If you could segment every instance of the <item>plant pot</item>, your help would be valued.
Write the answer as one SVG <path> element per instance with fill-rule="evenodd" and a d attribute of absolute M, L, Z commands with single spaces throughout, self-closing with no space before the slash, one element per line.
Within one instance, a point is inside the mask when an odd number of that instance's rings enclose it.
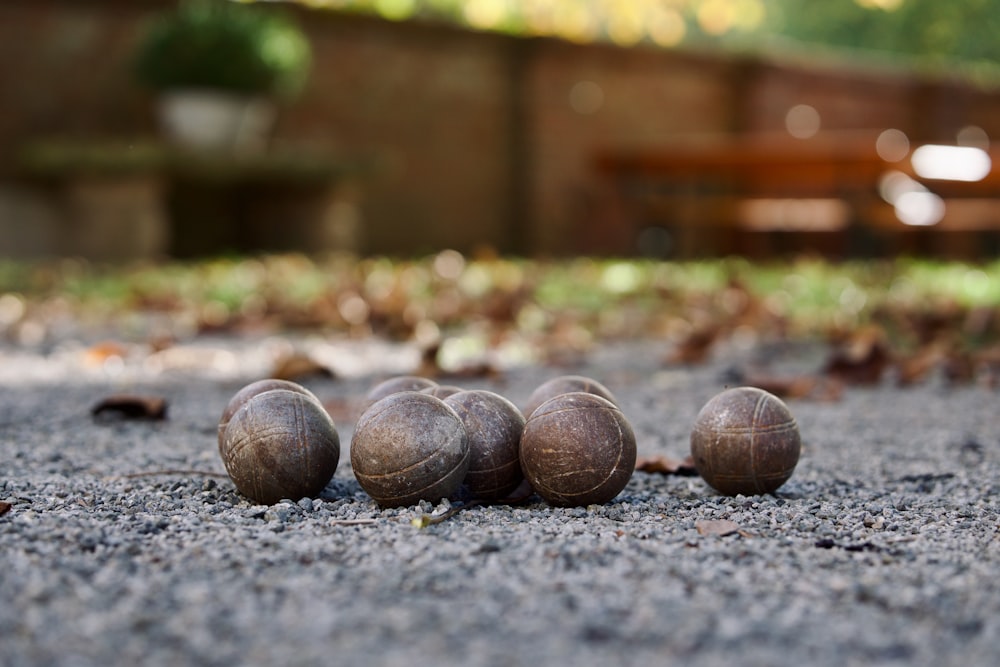
<path fill-rule="evenodd" d="M 227 153 L 243 153 L 261 151 L 266 147 L 268 137 L 276 116 L 275 105 L 270 99 L 244 96 L 220 91 L 206 90 L 177 90 L 162 94 L 159 101 L 160 122 L 168 140 L 181 147 L 194 150 Z"/>

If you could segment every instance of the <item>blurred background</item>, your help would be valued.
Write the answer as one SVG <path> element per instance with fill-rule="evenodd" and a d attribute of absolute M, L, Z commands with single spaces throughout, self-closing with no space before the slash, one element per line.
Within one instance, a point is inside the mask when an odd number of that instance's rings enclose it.
<path fill-rule="evenodd" d="M 1000 136 L 1000 0 L 830 0 L 820 3 L 786 0 L 315 0 L 252 3 L 149 0 L 4 0 L 0 16 L 0 257 L 17 259 L 75 256 L 98 261 L 201 257 L 266 251 L 413 256 L 453 249 L 467 255 L 610 256 L 686 259 L 735 255 L 756 259 L 812 254 L 833 259 L 911 255 L 980 261 L 1000 251 L 1000 179 L 993 167 L 993 137 Z"/>
<path fill-rule="evenodd" d="M 1000 386 L 1000 185 L 993 138 L 1000 136 L 1000 0 L 488 0 L 305 0 L 281 2 L 214 0 L 2 0 L 0 8 L 0 376 L 23 382 L 26 363 L 45 377 L 63 378 L 66 358 L 83 374 L 120 378 L 178 368 L 294 378 L 316 373 L 342 376 L 403 370 L 428 375 L 492 376 L 520 364 L 573 365 L 600 342 L 651 340 L 650 368 L 700 363 L 723 351 L 784 349 L 790 341 L 823 341 L 834 380 L 872 384 L 892 372 L 901 385 L 932 379 Z M 783 387 L 803 395 L 836 396 L 824 377 Z M 231 353 L 235 339 L 257 351 L 256 365 Z M 401 342 L 405 360 L 397 358 L 377 341 Z"/>

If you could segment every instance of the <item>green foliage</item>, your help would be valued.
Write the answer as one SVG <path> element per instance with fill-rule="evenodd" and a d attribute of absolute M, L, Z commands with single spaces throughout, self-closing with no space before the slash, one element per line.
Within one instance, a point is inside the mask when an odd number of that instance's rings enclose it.
<path fill-rule="evenodd" d="M 1000 0 L 964 0 L 953 2 L 934 0 L 861 1 L 857 0 L 827 0 L 821 3 L 810 3 L 806 11 L 804 0 L 765 0 L 768 18 L 762 33 L 793 39 L 803 43 L 827 45 L 871 52 L 883 52 L 914 57 L 921 61 L 938 64 L 1000 62 L 1000 43 L 995 39 L 1000 25 Z"/>
<path fill-rule="evenodd" d="M 994 38 L 1000 28 L 1000 0 L 826 0 L 817 3 L 804 0 L 629 0 L 623 3 L 606 0 L 360 0 L 293 0 L 312 6 L 374 14 L 390 20 L 425 19 L 453 22 L 475 28 L 528 36 L 551 35 L 577 41 L 609 40 L 626 46 L 642 42 L 672 47 L 682 44 L 714 44 L 728 48 L 753 49 L 777 40 L 813 46 L 821 45 L 873 54 L 881 52 L 927 65 L 990 65 L 1000 62 L 1000 42 Z M 992 68 L 987 67 L 985 73 L 992 76 Z"/>
<path fill-rule="evenodd" d="M 267 8 L 222 0 L 186 0 L 174 11 L 162 15 L 152 22 L 139 47 L 136 58 L 136 72 L 140 81 L 154 89 L 189 88 L 211 88 L 240 93 L 261 94 L 278 97 L 290 97 L 297 93 L 305 81 L 311 59 L 308 41 L 300 30 L 286 15 Z"/>

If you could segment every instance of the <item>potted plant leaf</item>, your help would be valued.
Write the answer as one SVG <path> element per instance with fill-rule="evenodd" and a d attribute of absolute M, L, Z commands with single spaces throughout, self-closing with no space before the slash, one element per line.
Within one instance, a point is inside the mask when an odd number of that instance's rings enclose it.
<path fill-rule="evenodd" d="M 215 150 L 246 151 L 263 146 L 276 113 L 276 103 L 294 97 L 305 82 L 311 59 L 309 43 L 297 25 L 284 13 L 270 8 L 229 0 L 183 0 L 176 8 L 152 20 L 138 46 L 135 64 L 137 77 L 143 84 L 159 93 L 159 115 L 168 137 L 184 146 Z"/>

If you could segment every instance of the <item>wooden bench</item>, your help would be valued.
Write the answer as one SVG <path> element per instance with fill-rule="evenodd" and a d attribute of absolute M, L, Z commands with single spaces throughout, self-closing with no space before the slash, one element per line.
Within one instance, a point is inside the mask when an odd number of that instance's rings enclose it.
<path fill-rule="evenodd" d="M 894 170 L 916 179 L 909 161 L 887 162 L 876 149 L 877 132 L 823 133 L 809 139 L 795 139 L 787 135 L 761 134 L 687 141 L 652 149 L 606 151 L 596 156 L 595 167 L 610 197 L 608 211 L 593 224 L 616 224 L 619 247 L 609 249 L 614 255 L 647 251 L 679 258 L 733 254 L 761 257 L 798 252 L 812 252 L 836 257 L 922 251 L 921 243 L 931 250 L 951 253 L 946 244 L 922 240 L 929 236 L 949 236 L 957 255 L 995 253 L 1000 222 L 1000 170 L 995 169 L 980 182 L 923 181 L 927 188 L 945 200 L 945 218 L 932 228 L 907 227 L 896 217 L 893 206 L 880 196 L 880 179 Z M 658 237 L 661 247 L 642 247 Z"/>

